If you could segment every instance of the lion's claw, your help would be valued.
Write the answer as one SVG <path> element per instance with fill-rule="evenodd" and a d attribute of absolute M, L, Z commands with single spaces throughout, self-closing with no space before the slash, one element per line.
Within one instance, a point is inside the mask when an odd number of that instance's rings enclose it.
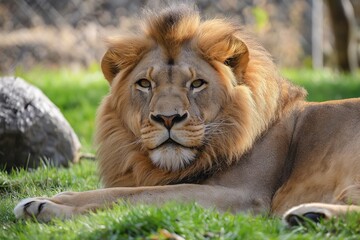
<path fill-rule="evenodd" d="M 48 222 L 54 218 L 59 218 L 64 219 L 69 218 L 73 215 L 74 211 L 74 207 L 60 204 L 53 202 L 46 198 L 28 198 L 19 202 L 14 209 L 14 213 L 17 219 L 24 219 L 33 218 L 41 222 Z"/>

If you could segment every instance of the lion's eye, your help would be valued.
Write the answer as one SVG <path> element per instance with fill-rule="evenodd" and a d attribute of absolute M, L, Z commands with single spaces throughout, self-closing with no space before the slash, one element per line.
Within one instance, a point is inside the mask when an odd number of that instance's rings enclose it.
<path fill-rule="evenodd" d="M 202 79 L 196 79 L 198 80 L 194 80 L 191 84 L 190 87 L 193 89 L 201 88 L 203 86 L 205 86 L 203 85 L 207 83 Z"/>
<path fill-rule="evenodd" d="M 136 82 L 137 86 L 139 86 L 141 88 L 149 90 L 151 87 L 151 82 L 149 80 L 145 79 L 141 79 Z"/>

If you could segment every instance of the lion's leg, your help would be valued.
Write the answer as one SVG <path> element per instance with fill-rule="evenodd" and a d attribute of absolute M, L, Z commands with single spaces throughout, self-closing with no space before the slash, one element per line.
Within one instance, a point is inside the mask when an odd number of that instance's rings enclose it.
<path fill-rule="evenodd" d="M 254 192 L 250 193 L 247 189 L 235 189 L 218 186 L 187 184 L 151 187 L 121 188 L 111 188 L 82 192 L 71 192 L 59 194 L 51 198 L 31 198 L 23 200 L 15 207 L 14 212 L 17 218 L 35 218 L 39 221 L 47 222 L 53 218 L 59 218 L 66 219 L 76 215 L 108 206 L 121 200 L 125 200 L 134 203 L 161 204 L 167 201 L 192 202 L 197 202 L 205 207 L 215 207 L 220 210 L 226 211 L 228 210 L 236 212 L 239 211 L 264 212 L 268 212 L 270 207 L 270 198 L 258 196 Z M 257 196 L 252 198 L 248 196 Z"/>
<path fill-rule="evenodd" d="M 345 215 L 350 212 L 360 212 L 360 206 L 357 205 L 360 203 L 360 185 L 356 184 L 348 187 L 343 190 L 336 198 L 334 202 L 339 203 L 339 204 L 312 203 L 298 205 L 290 209 L 283 215 L 283 219 L 286 224 L 291 225 L 297 225 L 304 221 L 303 219 L 307 218 L 317 222 L 321 219 L 328 219 L 332 217 L 341 217 Z"/>

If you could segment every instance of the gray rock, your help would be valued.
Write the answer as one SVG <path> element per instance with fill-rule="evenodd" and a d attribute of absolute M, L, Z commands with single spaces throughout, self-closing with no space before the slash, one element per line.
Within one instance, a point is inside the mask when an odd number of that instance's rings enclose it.
<path fill-rule="evenodd" d="M 80 147 L 80 143 L 75 133 L 57 107 L 38 89 L 19 78 L 11 77 L 0 77 L 0 168 L 8 171 L 14 168 L 35 168 L 41 165 L 45 162 L 55 166 L 68 166 L 69 162 L 74 162 L 78 161 Z"/>

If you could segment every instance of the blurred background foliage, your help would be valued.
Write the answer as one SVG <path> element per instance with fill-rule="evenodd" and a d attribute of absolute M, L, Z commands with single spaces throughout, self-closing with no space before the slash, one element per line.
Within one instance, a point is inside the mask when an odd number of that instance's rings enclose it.
<path fill-rule="evenodd" d="M 73 68 L 86 67 L 99 61 L 104 51 L 103 39 L 108 36 L 116 35 L 124 31 L 136 29 L 139 15 L 144 7 L 156 7 L 177 1 L 145 0 L 51 0 L 0 0 L 0 72 L 10 74 L 20 67 L 25 69 L 29 69 L 36 65 L 51 67 L 65 66 Z M 312 48 L 320 48 L 326 66 L 340 66 L 344 70 L 349 70 L 348 66 L 338 62 L 336 51 L 341 45 L 345 45 L 341 51 L 346 54 L 347 40 L 349 33 L 349 27 L 348 20 L 344 14 L 343 1 L 351 1 L 355 15 L 355 21 L 359 21 L 360 1 L 356 0 L 244 0 L 201 0 L 193 1 L 187 0 L 191 4 L 196 4 L 203 15 L 210 17 L 225 17 L 233 19 L 253 33 L 274 57 L 275 61 L 283 67 L 289 67 L 312 66 Z M 313 34 L 320 34 L 322 41 L 320 46 L 313 45 Z M 320 23 L 322 29 L 315 29 L 317 16 L 321 16 Z M 337 44 L 336 38 L 346 42 Z"/>

